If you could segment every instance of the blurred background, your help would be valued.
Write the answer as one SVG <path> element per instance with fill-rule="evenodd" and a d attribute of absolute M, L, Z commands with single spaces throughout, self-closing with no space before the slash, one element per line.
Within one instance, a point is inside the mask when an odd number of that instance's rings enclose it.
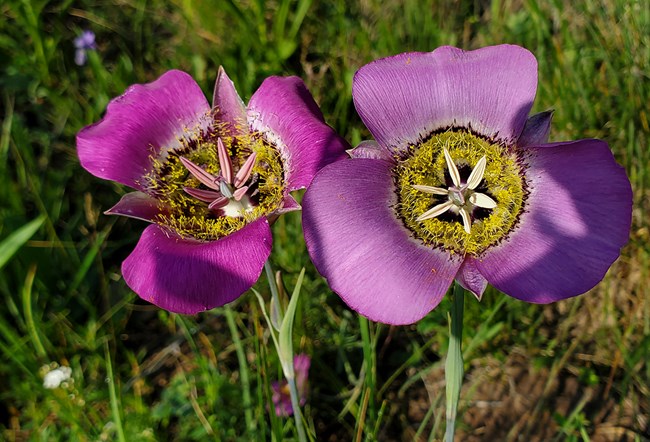
<path fill-rule="evenodd" d="M 93 177 L 78 165 L 74 136 L 80 128 L 101 118 L 108 102 L 134 83 L 150 82 L 171 68 L 188 71 L 210 98 L 217 68 L 224 66 L 245 102 L 268 75 L 298 75 L 305 81 L 330 124 L 353 144 L 370 137 L 351 105 L 351 84 L 356 69 L 373 59 L 408 51 L 430 51 L 443 44 L 472 49 L 491 44 L 514 43 L 532 50 L 539 62 L 539 86 L 534 111 L 555 109 L 551 141 L 596 137 L 606 140 L 631 179 L 635 201 L 631 239 L 602 283 L 584 296 L 550 305 L 528 305 L 489 289 L 480 303 L 472 297 L 466 300 L 464 345 L 466 373 L 456 440 L 471 441 L 639 441 L 650 440 L 650 163 L 648 107 L 650 100 L 650 8 L 644 0 L 537 1 L 293 0 L 186 0 L 84 1 L 4 0 L 0 6 L 0 289 L 0 439 L 11 441 L 102 441 L 284 440 L 294 436 L 293 420 L 276 416 L 270 407 L 271 382 L 281 379 L 281 370 L 256 298 L 249 292 L 229 306 L 190 317 L 167 313 L 138 299 L 121 279 L 120 264 L 133 248 L 146 224 L 102 214 L 129 189 Z M 446 349 L 448 300 L 414 326 L 396 327 L 370 323 L 350 311 L 329 289 L 308 260 L 301 232 L 299 212 L 282 217 L 274 226 L 273 264 L 291 290 L 302 267 L 308 269 L 295 323 L 294 351 L 311 356 L 310 393 L 304 412 L 311 439 L 320 440 L 437 440 L 444 429 L 444 379 L 442 363 Z M 71 378 L 52 389 L 44 387 L 44 375 L 60 366 L 71 367 Z M 264 275 L 256 287 L 269 299 Z"/>

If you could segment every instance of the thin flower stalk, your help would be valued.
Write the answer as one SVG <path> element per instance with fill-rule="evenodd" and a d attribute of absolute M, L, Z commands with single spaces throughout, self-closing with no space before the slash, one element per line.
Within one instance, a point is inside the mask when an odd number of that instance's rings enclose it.
<path fill-rule="evenodd" d="M 307 438 L 302 420 L 301 403 L 306 393 L 307 372 L 309 368 L 309 358 L 303 355 L 294 356 L 293 347 L 293 323 L 302 285 L 305 270 L 303 269 L 299 276 L 286 311 L 282 311 L 281 303 L 277 301 L 278 317 L 282 318 L 279 329 L 272 323 L 272 319 L 267 312 L 265 302 L 261 295 L 254 290 L 268 326 L 270 334 L 278 355 L 289 392 L 290 407 L 282 396 L 283 388 L 279 383 L 274 386 L 275 393 L 274 406 L 277 415 L 293 415 L 299 442 L 306 442 Z M 274 278 L 271 264 L 267 261 L 266 268 L 269 284 L 272 292 L 278 293 Z"/>
<path fill-rule="evenodd" d="M 446 421 L 445 442 L 454 442 L 454 437 L 458 406 L 464 373 L 462 350 L 462 338 L 463 324 L 464 302 L 465 291 L 460 284 L 456 283 L 453 290 L 451 311 L 448 316 L 449 322 L 449 343 L 445 366 L 446 394 Z"/>

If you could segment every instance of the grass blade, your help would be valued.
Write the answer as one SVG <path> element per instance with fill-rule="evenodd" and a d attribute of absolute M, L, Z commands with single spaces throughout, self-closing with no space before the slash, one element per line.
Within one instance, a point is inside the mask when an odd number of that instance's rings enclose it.
<path fill-rule="evenodd" d="M 39 217 L 31 221 L 10 235 L 0 243 L 0 268 L 1 270 L 4 266 L 23 245 L 33 236 L 43 223 L 45 219 L 44 215 Z"/>

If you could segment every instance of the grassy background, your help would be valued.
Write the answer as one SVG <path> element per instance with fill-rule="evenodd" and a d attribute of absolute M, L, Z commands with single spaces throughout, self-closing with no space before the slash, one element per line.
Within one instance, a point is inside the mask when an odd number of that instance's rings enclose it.
<path fill-rule="evenodd" d="M 0 5 L 0 99 L 2 103 L 0 143 L 0 312 L 0 438 L 7 440 L 279 440 L 294 436 L 293 422 L 268 413 L 269 384 L 282 376 L 255 298 L 249 292 L 229 307 L 191 317 L 172 315 L 141 302 L 124 284 L 118 267 L 134 246 L 144 225 L 135 221 L 101 215 L 128 189 L 93 178 L 78 165 L 73 137 L 78 130 L 100 118 L 108 102 L 131 84 L 151 81 L 172 67 L 191 73 L 209 97 L 218 66 L 223 64 L 246 101 L 267 75 L 300 75 L 305 81 L 331 124 L 353 144 L 368 136 L 351 103 L 351 77 L 360 66 L 376 58 L 412 50 L 429 51 L 445 43 L 469 49 L 491 44 L 514 43 L 528 47 L 538 57 L 540 84 L 534 110 L 556 109 L 551 139 L 604 138 L 628 172 L 636 195 L 631 240 L 603 283 L 583 297 L 546 306 L 526 305 L 489 289 L 482 302 L 466 301 L 465 348 L 467 374 L 461 402 L 461 440 L 648 440 L 650 432 L 650 222 L 650 164 L 648 104 L 650 100 L 650 9 L 644 1 L 596 0 L 577 2 L 522 0 L 485 1 L 309 0 L 244 1 L 136 0 L 77 1 L 7 0 Z M 304 414 L 312 437 L 319 440 L 433 440 L 441 436 L 444 389 L 440 360 L 446 349 L 446 302 L 413 327 L 391 327 L 370 323 L 350 312 L 328 289 L 309 262 L 301 236 L 300 215 L 293 213 L 275 223 L 272 261 L 290 288 L 303 265 L 308 269 L 295 327 L 295 348 L 312 356 L 311 395 Z M 98 47 L 84 67 L 75 66 L 73 39 L 83 28 L 96 32 Z M 41 377 L 54 364 L 70 365 L 74 379 L 61 389 L 44 390 Z M 251 394 L 251 404 L 245 407 L 243 388 Z M 263 277 L 257 287 L 268 296 Z"/>

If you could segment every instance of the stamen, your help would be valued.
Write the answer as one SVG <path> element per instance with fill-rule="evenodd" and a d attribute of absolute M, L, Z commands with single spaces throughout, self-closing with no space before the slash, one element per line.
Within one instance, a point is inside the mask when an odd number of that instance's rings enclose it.
<path fill-rule="evenodd" d="M 217 143 L 219 161 L 221 170 L 221 174 L 226 182 L 231 185 L 233 181 L 233 168 L 232 163 L 225 147 L 221 139 L 222 138 L 218 138 Z"/>
<path fill-rule="evenodd" d="M 422 185 L 413 185 L 412 187 L 417 190 L 430 194 L 441 195 L 448 195 L 449 191 L 446 189 L 437 187 Z"/>
<path fill-rule="evenodd" d="M 187 187 L 183 187 L 184 191 L 191 196 L 201 201 L 205 202 L 210 203 L 216 199 L 223 196 L 218 192 Z"/>
<path fill-rule="evenodd" d="M 461 207 L 459 211 L 463 221 L 463 225 L 465 232 L 469 234 L 471 231 L 471 218 L 469 213 L 465 207 Z"/>
<path fill-rule="evenodd" d="M 447 202 L 437 205 L 425 212 L 416 219 L 416 221 L 422 221 L 439 216 L 449 210 L 454 204 L 452 201 L 447 201 Z"/>
<path fill-rule="evenodd" d="M 475 193 L 469 196 L 469 202 L 475 206 L 487 209 L 491 209 L 496 208 L 497 204 L 492 198 L 485 194 L 481 193 Z"/>
<path fill-rule="evenodd" d="M 243 186 L 243 187 L 236 189 L 233 194 L 234 198 L 236 201 L 240 201 L 244 195 L 245 195 L 249 188 L 249 186 Z"/>
<path fill-rule="evenodd" d="M 256 153 L 252 153 L 241 167 L 235 176 L 234 185 L 237 189 L 238 188 L 247 181 L 250 177 L 256 158 Z"/>
<path fill-rule="evenodd" d="M 183 157 L 179 157 L 181 162 L 195 178 L 197 178 L 201 183 L 214 190 L 219 190 L 220 188 L 218 183 L 219 179 L 207 172 L 197 165 L 191 161 Z"/>
<path fill-rule="evenodd" d="M 225 197 L 220 197 L 212 201 L 208 206 L 209 210 L 218 209 L 224 207 L 229 204 L 230 200 L 229 198 Z"/>
<path fill-rule="evenodd" d="M 460 187 L 461 183 L 460 175 L 456 165 L 450 155 L 447 149 L 445 147 L 443 150 L 447 166 L 449 170 L 452 181 L 455 186 Z"/>
<path fill-rule="evenodd" d="M 483 178 L 485 172 L 486 166 L 486 158 L 484 155 L 477 163 L 471 173 L 468 179 L 466 184 L 467 188 L 473 190 L 479 185 Z"/>

